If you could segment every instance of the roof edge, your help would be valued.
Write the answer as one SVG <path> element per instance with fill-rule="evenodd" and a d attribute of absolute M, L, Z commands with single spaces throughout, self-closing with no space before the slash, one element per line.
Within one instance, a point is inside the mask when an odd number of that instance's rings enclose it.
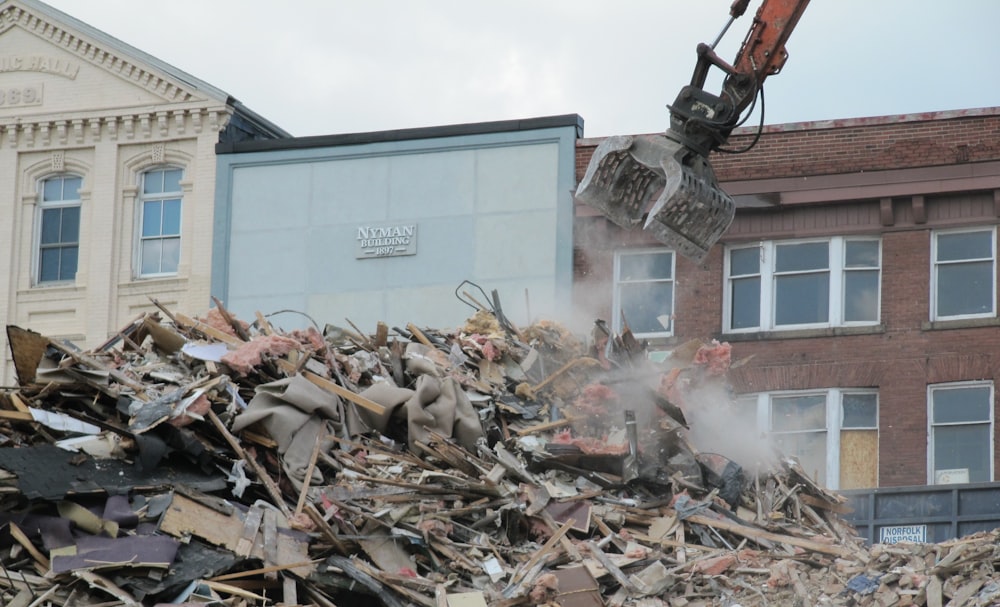
<path fill-rule="evenodd" d="M 1000 115 L 1000 107 L 977 108 L 923 112 L 865 117 L 842 118 L 823 120 L 782 123 L 766 125 L 762 129 L 762 133 L 773 133 L 847 128 L 852 127 L 875 126 L 915 122 L 923 122 Z M 755 135 L 758 131 L 758 126 L 746 126 L 733 129 L 732 136 L 744 136 Z M 580 138 L 577 143 L 582 147 L 595 146 L 608 137 Z"/>
<path fill-rule="evenodd" d="M 549 128 L 566 127 L 575 127 L 577 139 L 582 136 L 584 122 L 582 117 L 577 114 L 560 115 L 509 120 L 424 127 L 356 133 L 295 137 L 284 139 L 219 143 L 216 147 L 216 154 L 237 153 L 244 153 L 325 147 L 333 147 L 399 141 L 534 130 Z"/>

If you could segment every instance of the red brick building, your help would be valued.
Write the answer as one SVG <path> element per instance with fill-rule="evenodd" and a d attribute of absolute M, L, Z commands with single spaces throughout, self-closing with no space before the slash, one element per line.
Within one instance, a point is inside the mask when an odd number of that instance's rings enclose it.
<path fill-rule="evenodd" d="M 730 374 L 741 414 L 832 489 L 995 481 L 1000 457 L 996 444 L 997 383 L 1000 379 L 1000 322 L 997 299 L 997 226 L 1000 215 L 1000 108 L 768 126 L 749 153 L 714 156 L 713 165 L 724 189 L 736 198 L 738 211 L 733 225 L 700 266 L 668 250 L 640 230 L 626 232 L 578 203 L 575 228 L 575 298 L 599 318 L 619 319 L 623 312 L 633 331 L 667 349 L 693 338 L 715 338 L 732 344 L 734 360 L 753 357 Z M 579 140 L 576 168 L 580 179 L 599 140 Z M 727 147 L 744 148 L 755 136 L 751 129 L 739 129 Z M 592 293 L 610 293 L 611 301 L 586 302 Z"/>

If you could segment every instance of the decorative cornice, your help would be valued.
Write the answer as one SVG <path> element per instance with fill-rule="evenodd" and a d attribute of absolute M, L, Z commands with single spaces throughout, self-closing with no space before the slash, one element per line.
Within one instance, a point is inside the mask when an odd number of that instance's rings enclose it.
<path fill-rule="evenodd" d="M 0 148 L 27 149 L 54 149 L 90 145 L 104 140 L 113 141 L 160 141 L 181 138 L 197 137 L 210 129 L 215 134 L 226 127 L 233 109 L 226 107 L 169 110 L 153 109 L 119 115 L 50 119 L 40 119 L 33 121 L 19 120 L 0 124 Z"/>
<path fill-rule="evenodd" d="M 160 74 L 147 69 L 128 59 L 110 52 L 80 37 L 56 24 L 42 18 L 16 5 L 12 5 L 0 10 L 0 34 L 16 26 L 20 27 L 73 55 L 81 60 L 122 78 L 158 96 L 168 103 L 180 103 L 197 100 L 191 91 Z"/>

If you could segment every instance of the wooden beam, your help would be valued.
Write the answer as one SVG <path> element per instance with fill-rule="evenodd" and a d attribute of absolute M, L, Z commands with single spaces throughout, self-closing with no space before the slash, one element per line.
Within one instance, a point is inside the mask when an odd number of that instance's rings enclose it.
<path fill-rule="evenodd" d="M 684 520 L 689 522 L 727 531 L 734 534 L 754 540 L 766 540 L 774 542 L 787 544 L 807 549 L 812 551 L 835 556 L 848 558 L 852 555 L 851 551 L 842 546 L 834 544 L 827 544 L 793 536 L 783 535 L 756 528 L 746 526 L 733 522 L 697 514 L 687 516 Z"/>

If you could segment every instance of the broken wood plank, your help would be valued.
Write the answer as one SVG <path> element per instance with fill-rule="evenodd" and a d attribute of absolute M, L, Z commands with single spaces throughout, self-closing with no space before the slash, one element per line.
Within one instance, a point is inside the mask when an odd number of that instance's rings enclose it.
<path fill-rule="evenodd" d="M 206 416 L 212 423 L 237 455 L 249 464 L 274 501 L 275 505 L 279 507 L 286 516 L 291 517 L 292 513 L 285 501 L 281 492 L 270 476 L 256 460 L 248 456 L 242 448 L 237 440 L 229 431 L 214 411 L 209 410 Z"/>
<path fill-rule="evenodd" d="M 299 515 L 302 511 L 305 505 L 314 470 L 315 469 L 320 450 L 322 446 L 321 434 L 318 434 L 312 451 L 303 482 L 296 508 L 293 515 Z"/>
<path fill-rule="evenodd" d="M 385 408 L 381 405 L 330 380 L 310 371 L 302 371 L 301 374 L 311 382 L 319 387 L 334 393 L 341 397 L 378 415 L 384 414 Z M 298 371 L 295 365 L 289 361 L 284 359 L 278 359 L 277 364 L 284 372 L 294 374 Z"/>
<path fill-rule="evenodd" d="M 31 556 L 35 560 L 36 568 L 41 574 L 45 574 L 51 567 L 49 559 L 42 554 L 33 544 L 16 523 L 10 522 L 9 525 L 10 534 Z"/>
<path fill-rule="evenodd" d="M 242 345 L 246 342 L 233 335 L 220 330 L 206 323 L 189 317 L 183 314 L 176 313 L 174 316 L 176 320 L 183 328 L 195 330 L 205 335 L 234 347 L 238 347 Z"/>
<path fill-rule="evenodd" d="M 635 586 L 624 574 L 618 566 L 614 564 L 604 551 L 592 541 L 587 541 L 586 544 L 589 550 L 590 555 L 597 559 L 601 564 L 624 589 L 631 594 L 637 594 L 638 590 Z"/>
<path fill-rule="evenodd" d="M 733 522 L 698 514 L 693 514 L 686 517 L 685 521 L 727 531 L 752 540 L 764 540 L 787 544 L 814 551 L 835 556 L 848 557 L 852 552 L 841 545 L 827 544 L 797 537 L 779 534 L 760 529 L 749 527 Z"/>
<path fill-rule="evenodd" d="M 234 550 L 235 553 L 239 556 L 245 557 L 249 555 L 254 545 L 263 517 L 263 508 L 254 505 L 247 513 L 240 538 Z"/>

